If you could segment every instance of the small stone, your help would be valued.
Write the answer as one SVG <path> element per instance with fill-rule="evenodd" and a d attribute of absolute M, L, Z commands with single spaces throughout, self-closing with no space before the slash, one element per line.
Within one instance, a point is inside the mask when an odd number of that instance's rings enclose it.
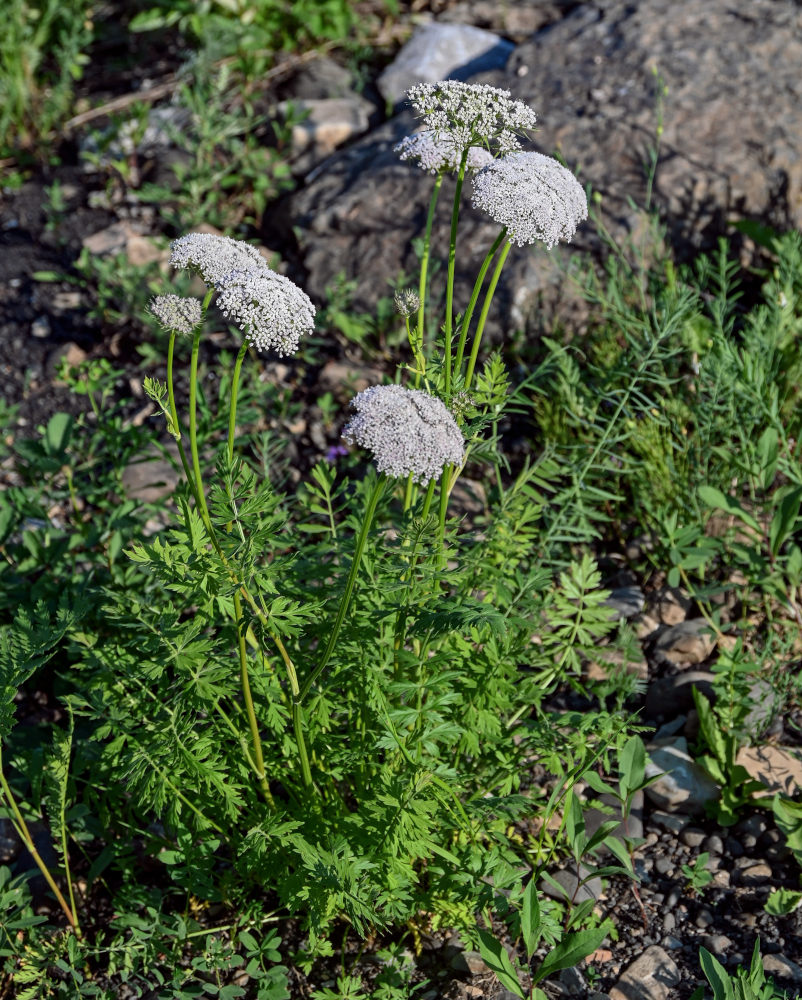
<path fill-rule="evenodd" d="M 741 870 L 739 876 L 738 883 L 744 886 L 769 888 L 769 883 L 773 876 L 771 868 L 766 863 L 757 863 Z"/>
<path fill-rule="evenodd" d="M 655 868 L 658 873 L 662 875 L 668 875 L 674 872 L 675 864 L 671 858 L 663 856 L 657 859 L 655 863 Z"/>
<path fill-rule="evenodd" d="M 180 477 L 177 467 L 165 458 L 160 450 L 150 445 L 144 456 L 128 464 L 121 474 L 122 485 L 129 498 L 144 503 L 156 503 L 174 492 Z M 178 460 L 178 448 L 173 442 L 165 447 Z"/>
<path fill-rule="evenodd" d="M 716 834 L 711 834 L 703 843 L 704 850 L 711 854 L 722 854 L 724 850 L 724 844 L 722 838 Z"/>
<path fill-rule="evenodd" d="M 51 324 L 48 315 L 42 315 L 34 320 L 31 326 L 31 335 L 36 338 L 41 339 L 47 339 L 51 333 Z"/>
<path fill-rule="evenodd" d="M 751 834 L 757 837 L 761 837 L 768 829 L 768 821 L 764 815 L 756 813 L 740 821 L 735 828 L 738 834 Z"/>
<path fill-rule="evenodd" d="M 6 864 L 15 859 L 22 849 L 23 844 L 12 823 L 7 819 L 0 819 L 0 863 Z"/>
<path fill-rule="evenodd" d="M 802 984 L 802 967 L 784 956 L 780 954 L 763 954 L 763 966 L 766 973 L 779 980 L 796 984 Z"/>
<path fill-rule="evenodd" d="M 637 638 L 642 641 L 646 640 L 656 632 L 659 627 L 659 622 L 646 613 L 640 613 L 632 622 Z"/>
<path fill-rule="evenodd" d="M 678 587 L 663 587 L 656 594 L 651 603 L 651 609 L 659 621 L 664 625 L 673 626 L 685 621 L 692 604 L 691 600 L 685 591 Z"/>
<path fill-rule="evenodd" d="M 679 950 L 683 948 L 683 942 L 679 939 L 671 935 L 667 935 L 663 938 L 661 943 L 663 947 L 669 950 Z"/>
<path fill-rule="evenodd" d="M 608 598 L 603 601 L 603 605 L 610 608 L 613 617 L 619 620 L 624 620 L 634 618 L 644 609 L 644 594 L 640 587 L 633 586 L 612 589 Z"/>
<path fill-rule="evenodd" d="M 719 957 L 725 957 L 731 948 L 733 943 L 730 938 L 723 934 L 717 934 L 713 935 L 707 935 L 703 938 L 702 943 L 705 948 L 713 954 Z"/>
<path fill-rule="evenodd" d="M 578 968 L 574 967 L 570 967 L 561 971 L 559 975 L 559 982 L 567 991 L 569 996 L 581 997 L 584 998 L 587 994 L 587 984 L 582 974 Z"/>
<path fill-rule="evenodd" d="M 728 854 L 735 859 L 741 859 L 744 854 L 744 850 L 740 842 L 735 838 L 731 836 L 728 836 L 725 841 L 725 847 Z"/>
<path fill-rule="evenodd" d="M 686 827 L 680 835 L 681 842 L 688 847 L 695 848 L 699 847 L 705 839 L 706 835 L 704 831 L 695 827 Z"/>
<path fill-rule="evenodd" d="M 679 970 L 675 962 L 661 946 L 653 945 L 646 949 L 641 956 L 629 966 L 609 993 L 611 1000 L 669 1000 L 671 990 L 679 984 L 680 980 Z"/>
<path fill-rule="evenodd" d="M 670 743 L 657 746 L 652 745 L 648 748 L 649 758 L 646 768 L 646 777 L 657 777 L 657 781 L 646 788 L 646 795 L 661 809 L 680 812 L 686 815 L 698 815 L 704 813 L 706 805 L 716 800 L 720 794 L 718 788 L 701 767 L 693 761 L 687 752 L 687 740 L 679 736 Z"/>
<path fill-rule="evenodd" d="M 293 123 L 291 130 L 291 146 L 293 154 L 311 153 L 312 160 L 305 158 L 305 168 L 333 153 L 335 149 L 350 139 L 367 131 L 374 108 L 370 102 L 355 94 L 346 97 L 336 97 L 314 100 L 294 100 L 290 102 L 282 102 L 279 106 L 279 112 L 286 117 L 290 112 L 302 115 L 302 120 Z"/>
<path fill-rule="evenodd" d="M 385 101 L 395 104 L 403 99 L 408 89 L 416 83 L 427 82 L 433 83 L 450 78 L 458 78 L 463 67 L 470 66 L 470 75 L 505 66 L 514 46 L 493 33 L 468 25 L 457 25 L 432 22 L 417 28 L 410 39 L 402 48 L 394 60 L 379 76 L 377 86 Z"/>
<path fill-rule="evenodd" d="M 708 908 L 702 908 L 699 912 L 695 920 L 696 926 L 703 929 L 709 927 L 714 921 L 713 915 Z"/>
<path fill-rule="evenodd" d="M 650 822 L 678 836 L 688 823 L 687 818 L 683 816 L 662 811 L 663 810 L 655 810 L 651 813 Z"/>
<path fill-rule="evenodd" d="M 662 922 L 663 931 L 666 933 L 672 932 L 676 926 L 676 916 L 670 912 L 664 915 Z"/>
<path fill-rule="evenodd" d="M 655 651 L 673 664 L 699 664 L 706 660 L 715 649 L 715 640 L 705 619 L 693 619 L 683 621 L 669 628 L 658 637 L 655 644 Z"/>
<path fill-rule="evenodd" d="M 482 974 L 490 971 L 488 967 L 478 952 L 472 951 L 462 951 L 455 956 L 451 962 L 451 968 L 455 971 L 467 973 L 473 976 Z"/>
<path fill-rule="evenodd" d="M 64 383 L 58 380 L 56 376 L 58 370 L 63 362 L 70 367 L 75 367 L 81 364 L 88 356 L 86 352 L 75 343 L 71 341 L 57 347 L 49 354 L 47 364 L 48 369 L 52 374 L 54 382 L 63 385 Z"/>
<path fill-rule="evenodd" d="M 725 889 L 730 887 L 731 880 L 729 871 L 725 869 L 721 869 L 714 872 L 711 884 L 715 887 Z"/>

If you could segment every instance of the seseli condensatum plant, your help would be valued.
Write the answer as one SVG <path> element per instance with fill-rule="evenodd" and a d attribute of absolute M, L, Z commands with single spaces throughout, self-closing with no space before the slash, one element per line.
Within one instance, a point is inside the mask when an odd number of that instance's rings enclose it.
<path fill-rule="evenodd" d="M 499 358 L 476 370 L 485 320 L 510 243 L 568 239 L 586 211 L 581 187 L 559 163 L 521 149 L 521 138 L 535 123 L 532 111 L 495 88 L 448 82 L 416 87 L 409 95 L 426 128 L 401 144 L 400 153 L 434 175 L 435 194 L 445 171 L 457 171 L 442 340 L 427 346 L 423 340 L 429 244 L 437 197 L 432 198 L 419 286 L 396 296 L 412 350 L 391 384 L 375 385 L 356 395 L 341 434 L 353 453 L 317 463 L 303 486 L 286 494 L 259 465 L 247 439 L 237 436 L 237 399 L 248 349 L 291 356 L 314 325 L 314 307 L 300 287 L 272 270 L 253 246 L 223 237 L 192 233 L 173 243 L 171 263 L 199 275 L 208 288 L 202 300 L 159 295 L 150 306 L 168 333 L 166 386 L 149 379 L 146 388 L 163 410 L 187 480 L 176 496 L 181 525 L 133 547 L 132 558 L 151 567 L 163 590 L 163 607 L 119 606 L 113 613 L 125 623 L 92 688 L 114 704 L 109 767 L 119 768 L 135 801 L 157 811 L 183 846 L 192 884 L 212 878 L 219 848 L 244 879 L 272 889 L 284 909 L 303 916 L 313 944 L 341 916 L 359 933 L 437 913 L 475 941 L 476 914 L 492 904 L 495 885 L 511 884 L 517 862 L 507 832 L 540 794 L 524 786 L 529 762 L 543 754 L 563 776 L 565 790 L 619 738 L 624 722 L 602 715 L 560 726 L 541 707 L 548 692 L 575 671 L 584 643 L 591 649 L 612 627 L 589 559 L 562 576 L 563 599 L 549 589 L 549 571 L 534 558 L 537 512 L 528 476 L 500 494 L 482 534 L 458 532 L 448 516 L 448 499 L 468 458 L 492 453 L 508 387 Z M 218 420 L 228 431 L 212 470 L 199 416 L 204 409 L 200 347 L 213 305 L 242 339 Z M 452 315 L 460 188 L 471 169 L 476 199 L 501 229 L 481 269 L 457 336 Z M 177 406 L 175 354 L 189 342 L 187 414 Z M 491 262 L 499 252 L 471 347 L 465 352 L 471 318 Z M 134 654 L 146 684 L 111 682 Z M 142 706 L 142 729 L 122 722 L 130 697 Z M 540 644 L 531 637 L 546 614 L 551 624 Z M 533 862 L 543 867 L 551 855 L 541 842 Z M 128 634 L 137 636 L 135 653 L 124 646 Z"/>

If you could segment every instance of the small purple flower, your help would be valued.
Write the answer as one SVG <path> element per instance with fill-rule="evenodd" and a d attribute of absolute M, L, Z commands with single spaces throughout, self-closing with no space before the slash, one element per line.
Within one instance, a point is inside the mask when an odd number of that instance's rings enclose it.
<path fill-rule="evenodd" d="M 348 454 L 348 449 L 342 445 L 337 444 L 329 447 L 326 452 L 325 459 L 331 464 L 336 464 L 338 458 L 343 457 Z"/>

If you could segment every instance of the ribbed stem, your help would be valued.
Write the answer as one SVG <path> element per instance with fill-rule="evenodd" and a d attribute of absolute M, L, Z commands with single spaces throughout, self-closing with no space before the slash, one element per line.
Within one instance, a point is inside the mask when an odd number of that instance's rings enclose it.
<path fill-rule="evenodd" d="M 328 663 L 335 648 L 340 631 L 351 600 L 361 561 L 372 521 L 386 481 L 385 475 L 381 474 L 378 479 L 370 496 L 355 547 L 354 554 L 345 587 L 334 623 L 330 632 L 328 641 L 321 658 L 315 669 L 305 682 L 300 693 L 300 702 L 304 700 L 316 680 Z"/>
<path fill-rule="evenodd" d="M 461 369 L 468 330 L 484 279 L 490 264 L 507 232 L 507 228 L 503 227 L 484 259 L 476 279 L 468 306 L 463 318 L 455 363 L 455 373 L 459 373 Z"/>
<path fill-rule="evenodd" d="M 451 393 L 452 371 L 452 349 L 453 297 L 455 270 L 456 248 L 461 192 L 464 178 L 468 152 L 467 147 L 462 155 L 457 178 L 452 214 L 448 264 L 448 270 L 446 296 L 445 333 L 445 395 L 447 400 Z"/>
<path fill-rule="evenodd" d="M 476 362 L 484 328 L 500 274 L 512 244 L 508 241 L 500 252 L 492 275 L 478 323 L 473 343 L 465 378 L 465 390 L 469 391 L 472 381 Z"/>

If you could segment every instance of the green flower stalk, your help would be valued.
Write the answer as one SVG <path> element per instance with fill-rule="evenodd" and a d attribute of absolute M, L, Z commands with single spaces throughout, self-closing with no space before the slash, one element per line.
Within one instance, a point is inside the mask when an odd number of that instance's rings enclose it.
<path fill-rule="evenodd" d="M 313 329 L 315 309 L 307 295 L 288 279 L 272 271 L 257 250 L 246 243 L 215 235 L 192 233 L 172 243 L 170 260 L 174 267 L 192 269 L 210 286 L 200 308 L 202 319 L 215 293 L 222 313 L 242 329 L 247 341 L 239 351 L 233 376 L 228 425 L 228 457 L 233 459 L 238 388 L 242 362 L 249 342 L 260 351 L 271 347 L 281 355 L 296 351 L 301 337 Z M 272 797 L 264 770 L 263 753 L 248 674 L 243 612 L 243 599 L 265 628 L 278 650 L 286 669 L 292 696 L 292 717 L 303 781 L 307 788 L 314 787 L 305 743 L 296 669 L 280 638 L 270 627 L 266 616 L 222 551 L 208 510 L 200 462 L 197 431 L 197 401 L 198 367 L 201 327 L 194 326 L 190 367 L 189 428 L 192 474 L 188 478 L 209 537 L 235 584 L 234 612 L 242 694 L 251 733 L 253 761 L 262 792 L 272 805 Z"/>

